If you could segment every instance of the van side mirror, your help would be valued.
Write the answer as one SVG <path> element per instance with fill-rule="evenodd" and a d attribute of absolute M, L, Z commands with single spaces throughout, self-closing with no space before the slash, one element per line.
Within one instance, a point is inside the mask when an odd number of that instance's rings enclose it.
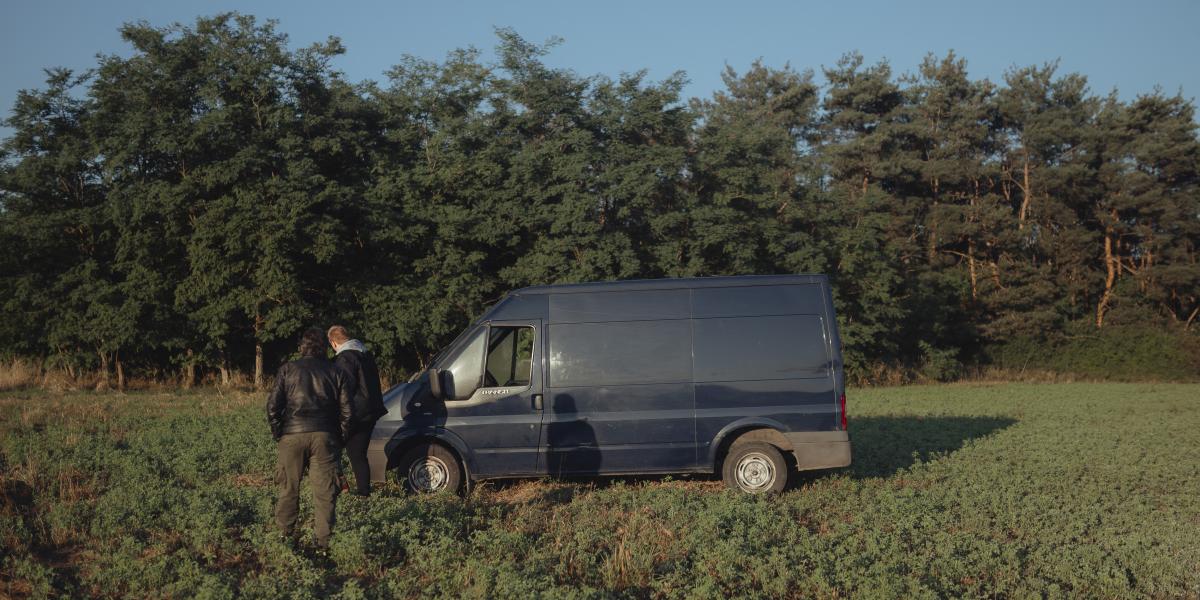
<path fill-rule="evenodd" d="M 435 368 L 431 368 L 427 370 L 430 392 L 434 399 L 439 400 L 446 400 L 446 392 L 444 387 L 443 374 L 444 372 Z"/>

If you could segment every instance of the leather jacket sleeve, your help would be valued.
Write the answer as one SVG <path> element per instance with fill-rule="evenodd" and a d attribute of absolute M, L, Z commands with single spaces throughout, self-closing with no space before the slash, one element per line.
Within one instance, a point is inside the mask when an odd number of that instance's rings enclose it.
<path fill-rule="evenodd" d="M 277 441 L 281 438 L 284 416 L 287 405 L 287 400 L 285 387 L 286 373 L 287 366 L 285 364 L 276 375 L 274 386 L 267 398 L 266 409 L 268 422 L 273 438 Z"/>
<path fill-rule="evenodd" d="M 339 427 L 343 444 L 349 440 L 351 424 L 354 416 L 353 411 L 354 380 L 338 367 L 334 369 L 338 376 L 338 387 Z"/>

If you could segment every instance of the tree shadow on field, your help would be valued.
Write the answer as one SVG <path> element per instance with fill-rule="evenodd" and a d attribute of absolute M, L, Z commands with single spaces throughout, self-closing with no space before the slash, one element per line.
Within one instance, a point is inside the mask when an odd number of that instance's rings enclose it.
<path fill-rule="evenodd" d="M 853 478 L 888 477 L 912 465 L 918 460 L 927 461 L 939 454 L 949 453 L 960 449 L 969 441 L 990 435 L 1017 423 L 1015 419 L 1004 417 L 964 416 L 960 417 L 879 416 L 850 418 L 850 433 L 852 445 L 852 464 L 846 470 Z"/>

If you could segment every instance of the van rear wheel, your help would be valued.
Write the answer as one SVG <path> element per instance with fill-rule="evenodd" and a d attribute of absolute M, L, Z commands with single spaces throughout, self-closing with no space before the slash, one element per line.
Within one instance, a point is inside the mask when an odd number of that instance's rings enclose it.
<path fill-rule="evenodd" d="M 406 490 L 413 493 L 438 493 L 447 491 L 456 493 L 462 488 L 463 472 L 455 455 L 443 446 L 432 443 L 424 443 L 409 449 L 401 458 L 397 466 L 397 475 L 404 479 Z"/>
<path fill-rule="evenodd" d="M 722 464 L 722 478 L 728 487 L 748 493 L 778 493 L 783 491 L 788 483 L 789 469 L 780 450 L 773 445 L 765 442 L 753 442 L 739 443 L 735 441 Z"/>

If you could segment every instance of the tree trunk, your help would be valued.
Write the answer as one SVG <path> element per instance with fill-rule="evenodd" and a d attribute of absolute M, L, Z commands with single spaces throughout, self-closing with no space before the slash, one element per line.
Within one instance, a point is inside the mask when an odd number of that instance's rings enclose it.
<path fill-rule="evenodd" d="M 263 349 L 260 335 L 264 326 L 264 319 L 256 307 L 254 325 L 255 351 L 254 384 L 255 389 L 262 389 L 263 385 Z"/>
<path fill-rule="evenodd" d="M 219 369 L 221 377 L 221 384 L 224 386 L 229 386 L 231 382 L 230 368 L 226 354 L 222 351 Z"/>
<path fill-rule="evenodd" d="M 936 177 L 932 181 L 933 200 L 930 215 L 930 229 L 928 233 L 928 246 L 927 251 L 929 264 L 933 265 L 935 261 L 937 252 L 937 228 L 936 211 L 938 204 L 939 181 Z"/>
<path fill-rule="evenodd" d="M 1000 184 L 1001 190 L 1006 202 L 1006 206 L 1011 207 L 1012 203 L 1010 183 L 1012 179 L 1011 165 L 1006 162 L 1002 167 L 1002 176 L 1000 179 Z"/>
<path fill-rule="evenodd" d="M 967 251 L 969 272 L 971 288 L 971 294 L 972 300 L 977 299 L 977 281 L 976 262 L 974 258 L 974 250 L 975 248 L 974 241 L 969 239 L 968 242 L 968 253 Z"/>
<path fill-rule="evenodd" d="M 975 244 L 973 238 L 968 235 L 968 262 L 972 300 L 977 300 L 977 274 L 975 256 Z M 979 182 L 976 178 L 974 181 L 974 192 L 969 201 L 971 207 L 968 216 L 968 222 L 973 224 L 976 220 L 976 206 L 980 191 L 979 188 Z"/>
<path fill-rule="evenodd" d="M 1115 261 L 1113 255 L 1112 228 L 1110 225 L 1105 231 L 1104 242 L 1106 274 L 1105 289 L 1097 308 L 1096 327 L 1100 329 L 1103 325 L 1103 320 L 1110 300 L 1116 277 Z"/>
<path fill-rule="evenodd" d="M 254 389 L 258 390 L 263 389 L 263 338 L 259 337 L 263 330 L 263 314 L 259 312 L 258 307 L 254 308 Z"/>
<path fill-rule="evenodd" d="M 193 358 L 194 354 L 192 349 L 186 349 L 186 356 L 183 375 L 183 385 L 184 389 L 191 389 L 195 384 L 195 363 Z"/>
<path fill-rule="evenodd" d="M 1024 184 L 1022 189 L 1023 195 L 1022 203 L 1019 212 L 1019 230 L 1023 230 L 1025 220 L 1031 201 L 1032 193 L 1030 185 L 1030 169 L 1028 157 L 1024 160 L 1023 178 Z"/>
<path fill-rule="evenodd" d="M 97 352 L 100 359 L 100 380 L 98 383 L 98 388 L 107 389 L 109 386 L 109 355 L 104 352 Z"/>
<path fill-rule="evenodd" d="M 263 363 L 263 347 L 261 343 L 256 341 L 255 346 L 255 362 L 254 383 L 255 389 L 262 389 L 264 386 Z"/>
<path fill-rule="evenodd" d="M 118 391 L 123 392 L 125 391 L 126 382 L 123 368 L 123 364 L 119 356 L 119 350 L 114 353 L 114 359 L 117 381 L 117 387 Z"/>

